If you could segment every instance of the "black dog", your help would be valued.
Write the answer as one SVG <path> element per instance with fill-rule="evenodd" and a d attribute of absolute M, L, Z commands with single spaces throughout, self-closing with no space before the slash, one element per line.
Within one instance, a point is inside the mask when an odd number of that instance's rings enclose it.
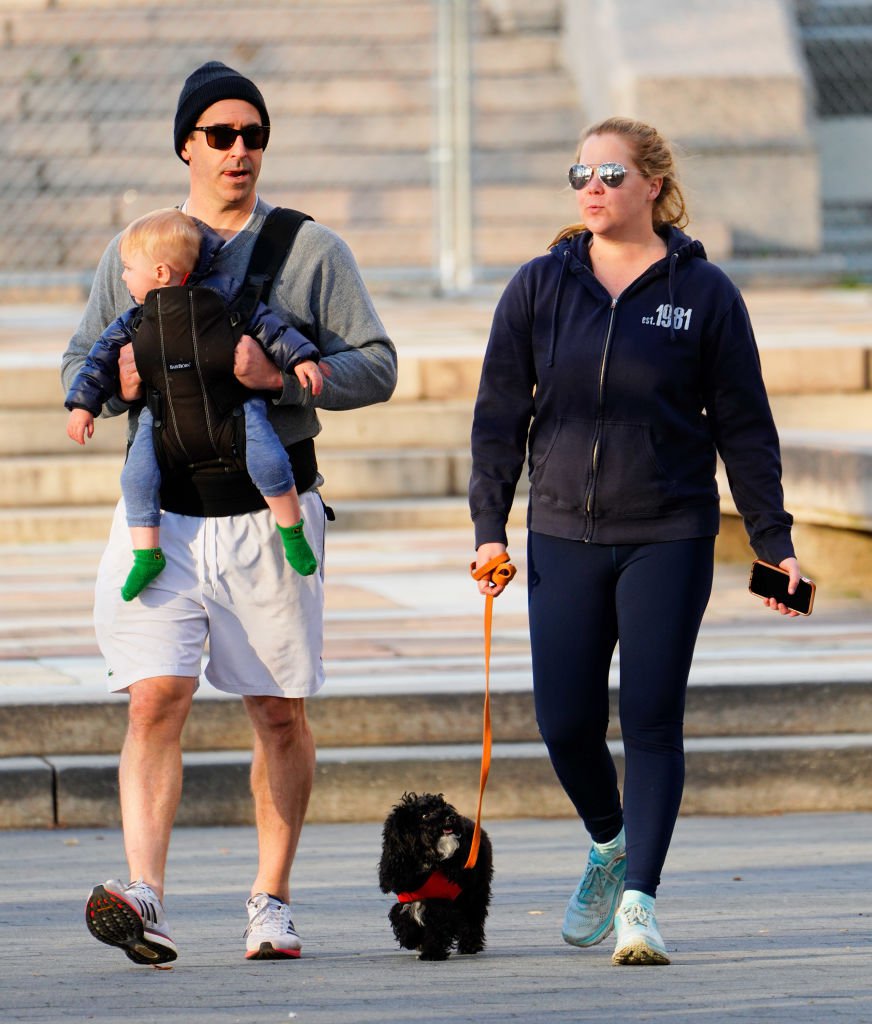
<path fill-rule="evenodd" d="M 396 892 L 398 901 L 389 912 L 390 922 L 400 947 L 418 950 L 421 960 L 445 960 L 455 944 L 459 954 L 478 954 L 485 946 L 484 926 L 490 900 L 492 874 L 492 847 L 487 835 L 482 829 L 477 862 L 473 868 L 465 870 L 475 824 L 445 801 L 442 795 L 406 793 L 388 816 L 384 824 L 382 854 L 379 866 L 379 881 L 382 892 Z"/>

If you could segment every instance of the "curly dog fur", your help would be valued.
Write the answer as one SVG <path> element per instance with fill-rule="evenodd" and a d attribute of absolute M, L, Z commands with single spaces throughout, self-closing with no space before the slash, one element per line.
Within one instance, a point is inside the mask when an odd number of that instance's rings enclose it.
<path fill-rule="evenodd" d="M 482 829 L 477 863 L 472 869 L 465 869 L 475 823 L 462 815 L 439 794 L 405 793 L 389 814 L 384 824 L 379 876 L 381 891 L 398 893 L 398 900 L 389 911 L 389 919 L 398 942 L 402 948 L 417 950 L 421 960 L 445 960 L 455 946 L 459 954 L 478 954 L 485 946 L 484 927 L 490 901 L 493 870 L 491 842 Z"/>

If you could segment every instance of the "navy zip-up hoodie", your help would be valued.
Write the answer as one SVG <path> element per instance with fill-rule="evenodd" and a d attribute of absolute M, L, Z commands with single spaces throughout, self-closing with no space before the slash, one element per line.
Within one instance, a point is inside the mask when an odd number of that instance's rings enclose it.
<path fill-rule="evenodd" d="M 505 527 L 528 447 L 530 487 L 528 528 L 548 535 L 602 544 L 637 544 L 716 535 L 719 528 L 719 499 L 715 476 L 717 451 L 725 463 L 731 491 L 757 556 L 775 564 L 792 555 L 791 517 L 783 508 L 779 444 L 761 374 L 759 357 L 746 307 L 737 288 L 719 268 L 707 262 L 702 244 L 673 227 L 662 230 L 668 252 L 613 300 L 592 272 L 588 251 L 590 232 L 565 240 L 521 268 L 509 283 L 497 307 L 484 362 L 472 429 L 472 473 L 469 492 L 476 544 L 507 541 Z"/>

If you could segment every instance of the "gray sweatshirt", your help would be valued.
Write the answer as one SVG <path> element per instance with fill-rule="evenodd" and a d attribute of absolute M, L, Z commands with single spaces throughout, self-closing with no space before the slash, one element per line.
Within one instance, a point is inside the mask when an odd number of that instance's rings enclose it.
<path fill-rule="evenodd" d="M 270 420 L 284 446 L 315 436 L 322 430 L 315 409 L 340 410 L 358 408 L 389 400 L 398 379 L 396 350 L 374 308 L 349 247 L 333 232 L 317 222 L 303 222 L 289 258 L 285 261 L 265 302 L 278 316 L 313 339 L 331 369 L 317 398 L 304 391 L 294 375 L 285 375 L 283 392 L 275 397 L 269 411 Z M 84 315 L 62 358 L 63 390 L 68 391 L 90 348 L 109 323 L 134 304 L 121 276 L 123 270 L 116 237 L 107 247 L 99 263 Z M 241 280 L 245 275 L 253 245 L 271 206 L 259 198 L 250 222 L 218 251 L 212 270 Z M 104 415 L 116 415 L 130 408 L 117 395 L 104 405 Z M 136 417 L 131 411 L 129 437 L 135 433 Z"/>

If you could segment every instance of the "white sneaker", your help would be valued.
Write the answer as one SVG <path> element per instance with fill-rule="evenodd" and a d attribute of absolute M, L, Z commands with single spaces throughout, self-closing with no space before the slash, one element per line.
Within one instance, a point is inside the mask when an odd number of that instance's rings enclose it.
<path fill-rule="evenodd" d="M 121 948 L 134 963 L 155 965 L 177 960 L 177 949 L 172 939 L 162 904 L 153 889 L 141 880 L 125 885 L 117 880 L 108 880 L 93 888 L 86 903 L 86 925 L 93 936 L 103 943 Z"/>
<path fill-rule="evenodd" d="M 283 959 L 300 957 L 302 944 L 291 919 L 289 905 L 265 893 L 255 893 L 246 903 L 250 923 L 245 931 L 247 959 Z"/>
<path fill-rule="evenodd" d="M 616 946 L 611 962 L 616 965 L 666 965 L 670 964 L 663 939 L 657 926 L 655 915 L 653 910 L 634 900 L 627 900 L 622 905 L 615 916 Z"/>

